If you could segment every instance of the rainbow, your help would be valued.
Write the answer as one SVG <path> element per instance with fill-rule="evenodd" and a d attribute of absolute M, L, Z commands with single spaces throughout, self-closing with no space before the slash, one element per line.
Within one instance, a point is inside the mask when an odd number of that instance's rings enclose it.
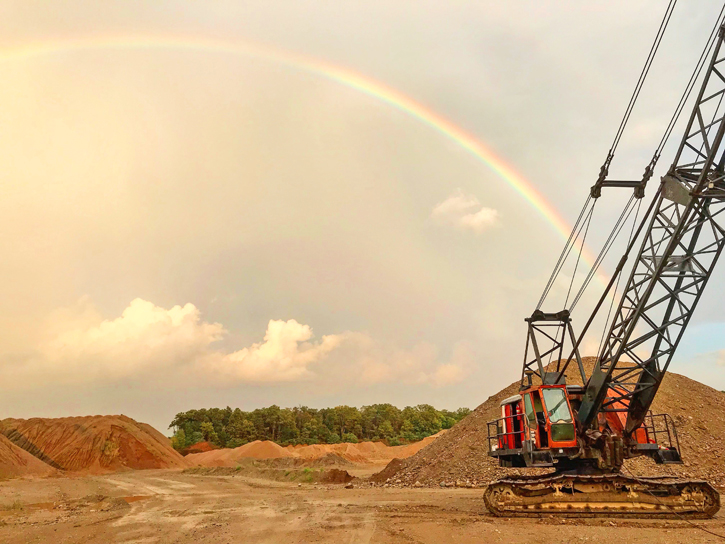
<path fill-rule="evenodd" d="M 487 166 L 533 207 L 564 239 L 568 238 L 572 227 L 544 197 L 535 187 L 488 147 L 472 135 L 429 108 L 389 86 L 354 71 L 303 55 L 253 43 L 236 40 L 230 41 L 189 36 L 123 36 L 109 37 L 89 37 L 57 40 L 0 48 L 0 63 L 47 55 L 93 49 L 160 49 L 200 51 L 236 55 L 267 60 L 320 76 L 375 98 L 405 113 L 437 131 L 457 144 Z M 595 259 L 586 247 L 581 257 L 590 268 Z"/>

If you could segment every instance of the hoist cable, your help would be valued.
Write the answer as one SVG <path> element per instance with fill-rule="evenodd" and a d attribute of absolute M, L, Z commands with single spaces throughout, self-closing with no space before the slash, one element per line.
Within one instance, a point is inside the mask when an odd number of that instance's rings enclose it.
<path fill-rule="evenodd" d="M 576 240 L 577 232 L 580 228 L 580 224 L 592 199 L 590 195 L 586 200 L 584 205 L 581 210 L 578 218 L 561 253 L 537 305 L 536 309 L 539 310 L 549 293 L 554 283 L 570 252 L 572 247 Z"/>
<path fill-rule="evenodd" d="M 633 92 L 615 136 L 607 158 L 599 177 L 606 177 L 606 169 L 613 156 L 624 131 L 648 74 L 678 0 L 670 0 L 655 37 Z M 553 286 L 581 231 L 580 223 L 585 214 L 591 198 L 591 194 L 584 205 L 554 268 L 538 303 L 536 309 L 539 310 L 546 299 Z M 576 271 L 584 246 L 582 245 L 577 258 Z M 567 302 L 572 288 L 570 284 Z M 589 217 L 591 219 L 592 206 Z"/>
<path fill-rule="evenodd" d="M 584 232 L 572 275 L 564 304 L 563 306 L 566 307 L 567 306 L 573 285 L 581 258 L 584 249 L 585 243 L 591 222 L 593 214 L 594 207 L 593 205 L 587 217 L 586 224 L 586 228 Z"/>
<path fill-rule="evenodd" d="M 598 349 L 596 353 L 599 357 L 601 353 L 604 346 L 604 341 L 607 334 L 612 311 L 622 276 L 622 274 L 619 274 L 617 280 L 614 291 L 612 295 L 610 305 L 603 329 L 602 335 Z M 633 236 L 641 206 L 641 199 L 639 199 L 629 238 L 628 245 L 631 245 Z"/>
<path fill-rule="evenodd" d="M 581 210 L 579 215 L 569 236 L 549 279 L 538 303 L 537 308 L 538 310 L 543 303 L 560 270 L 561 266 L 563 266 L 563 262 L 568 254 L 569 246 L 572 242 L 581 220 L 591 199 L 591 196 L 589 196 Z"/>
<path fill-rule="evenodd" d="M 594 277 L 601 264 L 607 255 L 620 233 L 624 225 L 628 219 L 631 213 L 635 199 L 634 195 L 632 195 L 626 205 L 616 222 L 602 248 L 577 294 L 569 309 L 570 313 L 578 303 Z"/>
<path fill-rule="evenodd" d="M 626 110 L 609 151 L 607 161 L 611 161 L 621 138 L 649 71 L 675 7 L 677 0 L 670 0 L 655 38 L 630 100 Z"/>
<path fill-rule="evenodd" d="M 654 210 L 661 190 L 661 185 L 657 195 L 650 203 L 644 216 L 618 264 L 613 275 L 610 279 L 583 328 L 573 345 L 571 353 L 568 358 L 561 371 L 563 374 L 573 359 L 595 318 L 608 296 L 617 278 L 622 271 L 628 257 L 634 246 L 635 241 L 638 239 Z"/>
<path fill-rule="evenodd" d="M 572 305 L 569 309 L 570 313 L 577 304 L 583 293 L 595 275 L 597 271 L 617 237 L 621 228 L 622 223 L 634 199 L 634 195 L 632 195 L 626 205 L 609 234 L 581 287 L 572 303 Z"/>
<path fill-rule="evenodd" d="M 575 229 L 572 233 L 572 242 L 567 244 L 560 258 L 559 263 L 553 272 L 551 277 L 536 309 L 539 309 L 548 296 L 564 266 L 585 224 L 581 222 L 575 225 Z M 596 199 L 592 205 L 592 210 L 596 203 Z M 584 211 L 589 207 L 587 206 Z"/>
<path fill-rule="evenodd" d="M 682 112 L 699 76 L 709 57 L 716 40 L 716 35 L 723 22 L 723 15 L 725 12 L 725 4 L 723 4 L 715 24 L 711 32 L 690 78 L 672 117 L 656 150 L 653 159 L 655 163 L 665 146 Z"/>

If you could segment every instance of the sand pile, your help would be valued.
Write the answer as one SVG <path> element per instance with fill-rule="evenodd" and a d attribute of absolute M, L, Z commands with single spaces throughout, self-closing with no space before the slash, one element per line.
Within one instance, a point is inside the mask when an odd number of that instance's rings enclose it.
<path fill-rule="evenodd" d="M 222 449 L 201 453 L 188 455 L 185 459 L 193 466 L 218 467 L 227 467 L 234 466 L 242 459 L 250 458 L 259 459 L 274 459 L 289 458 L 312 461 L 334 456 L 349 462 L 364 464 L 382 464 L 396 458 L 404 458 L 415 454 L 421 449 L 434 441 L 446 431 L 442 431 L 437 434 L 415 443 L 399 446 L 388 446 L 381 442 L 371 442 L 332 444 L 318 444 L 306 446 L 301 445 L 282 447 L 271 441 L 255 441 L 233 449 Z"/>
<path fill-rule="evenodd" d="M 234 449 L 227 448 L 189 455 L 184 458 L 191 466 L 220 467 L 229 467 L 234 466 L 242 459 L 250 458 L 253 459 L 274 459 L 294 457 L 291 452 L 271 441 L 254 441 Z"/>
<path fill-rule="evenodd" d="M 706 479 L 718 485 L 725 485 L 725 394 L 684 376 L 668 372 L 663 381 L 652 408 L 653 413 L 670 413 L 677 427 L 684 465 L 661 466 L 646 458 L 628 461 L 625 466 L 636 475 L 672 474 L 685 477 Z M 495 460 L 487 456 L 487 422 L 500 417 L 499 402 L 518 392 L 519 386 L 516 382 L 488 399 L 442 437 L 412 457 L 385 471 L 386 481 L 391 484 L 410 485 L 419 482 L 424 485 L 480 485 L 509 473 L 520 474 L 533 472 L 500 468 Z M 586 358 L 588 376 L 594 363 L 594 358 Z M 568 379 L 568 383 L 577 383 L 572 374 Z"/>
<path fill-rule="evenodd" d="M 48 476 L 58 472 L 50 466 L 14 444 L 0 433 L 0 479 L 29 476 Z"/>
<path fill-rule="evenodd" d="M 206 441 L 202 441 L 179 451 L 184 456 L 191 454 L 200 453 L 211 451 L 218 449 L 218 446 Z"/>
<path fill-rule="evenodd" d="M 147 424 L 139 423 L 128 417 L 121 416 L 93 416 L 50 419 L 34 418 L 26 420 L 18 419 L 7 419 L 0 421 L 0 429 L 5 437 L 15 445 L 51 467 L 65 471 L 76 471 L 99 473 L 128 469 L 181 468 L 189 466 L 182 456 L 172 448 L 169 439 Z"/>

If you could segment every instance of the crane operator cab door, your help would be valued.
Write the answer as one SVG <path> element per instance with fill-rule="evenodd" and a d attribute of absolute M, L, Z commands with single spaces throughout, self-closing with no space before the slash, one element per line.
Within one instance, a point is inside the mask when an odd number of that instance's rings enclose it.
<path fill-rule="evenodd" d="M 552 466 L 556 457 L 568 455 L 577 445 L 576 438 L 575 426 L 565 386 L 539 386 L 522 393 L 526 426 L 526 441 L 522 450 L 527 466 Z"/>

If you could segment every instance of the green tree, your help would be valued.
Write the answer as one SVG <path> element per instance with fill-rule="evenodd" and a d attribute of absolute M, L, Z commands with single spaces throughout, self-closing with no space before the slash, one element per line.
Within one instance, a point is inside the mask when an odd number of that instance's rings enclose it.
<path fill-rule="evenodd" d="M 343 434 L 341 442 L 345 443 L 358 443 L 358 439 L 355 434 L 351 433 L 347 433 Z"/>
<path fill-rule="evenodd" d="M 245 444 L 246 442 L 239 438 L 232 438 L 227 442 L 226 447 L 232 449 L 239 447 Z"/>
<path fill-rule="evenodd" d="M 415 430 L 413 424 L 410 420 L 406 419 L 402 423 L 400 431 L 400 435 L 404 440 L 411 441 L 415 441 L 416 439 Z"/>
<path fill-rule="evenodd" d="M 356 426 L 360 425 L 361 419 L 361 415 L 357 408 L 344 405 L 335 407 L 335 426 L 333 430 L 338 433 L 341 438 L 347 433 L 353 431 Z"/>
<path fill-rule="evenodd" d="M 202 434 L 204 440 L 214 444 L 218 444 L 219 440 L 212 423 L 207 421 L 202 423 L 200 427 L 200 431 Z"/>
<path fill-rule="evenodd" d="M 186 435 L 184 429 L 180 427 L 176 432 L 171 439 L 172 447 L 177 450 L 180 450 L 186 447 Z"/>
<path fill-rule="evenodd" d="M 256 428 L 252 422 L 247 419 L 243 419 L 241 427 L 241 434 L 240 438 L 246 442 L 254 441 L 258 439 L 256 435 Z"/>
<path fill-rule="evenodd" d="M 387 439 L 391 438 L 394 435 L 395 431 L 390 421 L 385 419 L 378 428 L 379 435 Z"/>
<path fill-rule="evenodd" d="M 253 440 L 271 440 L 283 444 L 337 443 L 343 440 L 351 440 L 351 434 L 358 440 L 365 440 L 385 438 L 391 444 L 400 439 L 410 442 L 449 428 L 470 413 L 470 409 L 462 408 L 455 411 L 438 410 L 426 404 L 400 409 L 390 404 L 375 404 L 361 407 L 339 406 L 332 408 L 314 409 L 307 407 L 281 408 L 275 405 L 247 412 L 229 407 L 192 410 L 176 414 L 170 426 L 173 430 L 173 444 L 178 448 L 188 447 L 205 439 L 219 446 L 235 447 Z"/>

